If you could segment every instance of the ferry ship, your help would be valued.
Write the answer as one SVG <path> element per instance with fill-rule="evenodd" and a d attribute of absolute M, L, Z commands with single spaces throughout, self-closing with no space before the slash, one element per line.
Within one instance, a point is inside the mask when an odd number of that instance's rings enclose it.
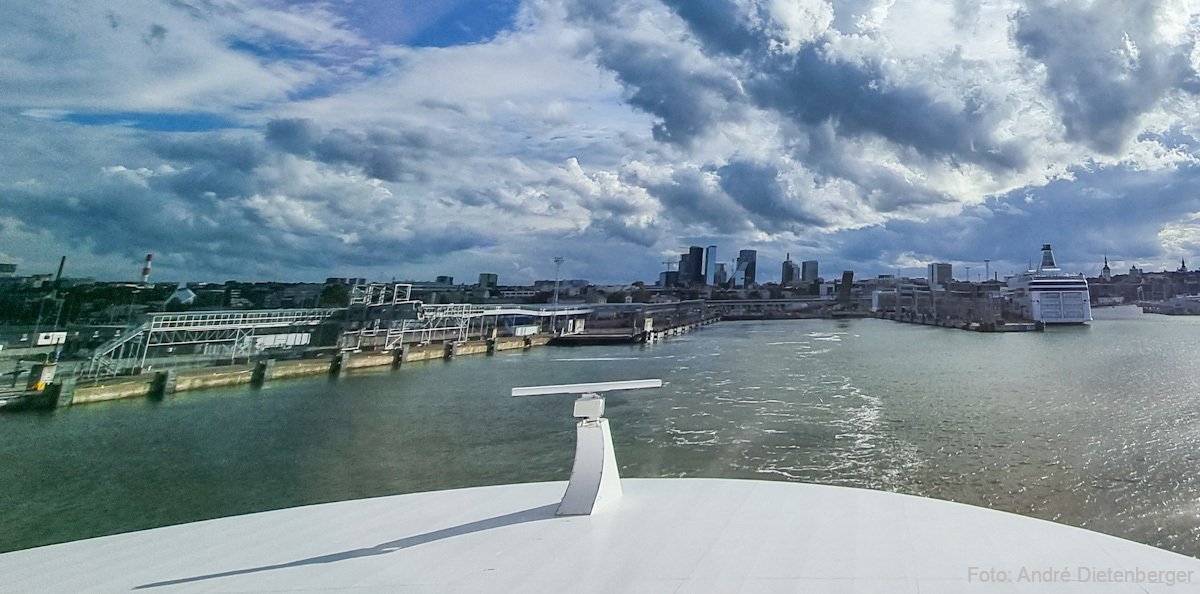
<path fill-rule="evenodd" d="M 1035 321 L 1047 324 L 1082 324 L 1092 320 L 1089 289 L 1086 278 L 1081 274 L 1075 275 L 1067 274 L 1057 267 L 1050 244 L 1043 244 L 1041 262 L 1037 268 L 1008 278 L 1005 292 L 1011 304 L 1024 316 Z"/>

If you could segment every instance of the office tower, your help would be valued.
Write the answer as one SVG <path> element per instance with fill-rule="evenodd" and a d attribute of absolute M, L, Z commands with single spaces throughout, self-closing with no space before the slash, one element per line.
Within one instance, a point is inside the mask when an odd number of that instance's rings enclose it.
<path fill-rule="evenodd" d="M 800 269 L 797 264 L 790 260 L 790 253 L 788 253 L 782 265 L 781 278 L 781 285 L 786 286 L 790 286 L 795 284 L 799 278 L 800 274 Z"/>
<path fill-rule="evenodd" d="M 819 277 L 818 268 L 818 261 L 814 260 L 802 262 L 802 273 L 801 280 L 806 283 L 811 283 L 816 282 Z"/>
<path fill-rule="evenodd" d="M 932 263 L 928 265 L 928 281 L 931 288 L 947 285 L 952 279 L 952 265 L 949 263 Z"/>
<path fill-rule="evenodd" d="M 736 262 L 735 283 L 735 287 L 742 288 L 750 287 L 756 283 L 756 260 L 757 254 L 756 250 L 751 250 L 746 249 L 740 250 Z"/>
<path fill-rule="evenodd" d="M 713 285 L 717 284 L 715 276 L 717 262 L 716 245 L 709 245 L 705 251 L 704 264 L 705 285 Z"/>
<path fill-rule="evenodd" d="M 697 246 L 691 246 L 688 253 L 690 266 L 686 273 L 688 284 L 699 286 L 704 284 L 705 280 L 704 267 L 704 248 Z"/>

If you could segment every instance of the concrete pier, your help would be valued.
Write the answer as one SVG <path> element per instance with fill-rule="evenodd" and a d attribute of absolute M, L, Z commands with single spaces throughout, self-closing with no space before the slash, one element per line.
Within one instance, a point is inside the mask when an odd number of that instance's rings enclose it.
<path fill-rule="evenodd" d="M 494 340 L 494 350 L 498 352 L 501 351 L 512 350 L 525 348 L 525 340 L 520 337 L 501 337 Z"/>
<path fill-rule="evenodd" d="M 302 360 L 280 361 L 276 363 L 268 380 L 275 380 L 318 375 L 329 372 L 329 364 L 326 360 L 320 359 L 304 359 Z"/>
<path fill-rule="evenodd" d="M 402 359 L 403 363 L 431 360 L 432 359 L 441 359 L 445 357 L 445 347 L 440 344 L 429 344 L 427 345 L 411 345 L 405 347 Z"/>
<path fill-rule="evenodd" d="M 343 367 L 344 371 L 375 367 L 390 366 L 394 360 L 394 356 L 388 352 L 380 352 L 376 353 L 358 353 L 349 356 Z"/>
<path fill-rule="evenodd" d="M 270 381 L 327 374 L 334 376 L 353 370 L 387 367 L 399 370 L 405 363 L 448 359 L 460 356 L 489 354 L 496 351 L 514 350 L 546 345 L 550 340 L 550 335 L 537 335 L 529 337 L 501 337 L 485 340 L 423 344 L 409 344 L 389 352 L 338 353 L 332 358 L 326 357 L 278 361 L 274 359 L 259 361 L 252 364 L 179 370 L 173 369 L 112 378 L 80 384 L 72 377 L 53 378 L 51 370 L 45 378 L 40 372 L 35 376 L 42 382 L 43 391 L 27 390 L 19 403 L 11 408 L 54 408 L 120 399 L 146 397 L 161 398 L 176 392 L 250 384 L 260 386 Z"/>
<path fill-rule="evenodd" d="M 465 356 L 463 355 L 486 354 L 488 351 L 488 342 L 477 340 L 475 341 L 466 341 L 456 342 L 452 344 L 452 357 Z"/>
<path fill-rule="evenodd" d="M 970 321 L 952 318 L 935 318 L 931 316 L 912 313 L 877 312 L 874 316 L 879 319 L 886 319 L 899 322 L 958 329 L 987 333 L 998 332 L 1017 332 L 1040 331 L 1044 330 L 1044 325 L 1039 322 L 988 322 Z"/>
<path fill-rule="evenodd" d="M 650 343 L 662 341 L 671 336 L 678 336 L 704 327 L 718 322 L 722 319 L 719 317 L 710 317 L 683 323 L 667 328 L 659 328 L 645 332 L 645 342 Z"/>
<path fill-rule="evenodd" d="M 137 397 L 147 397 L 150 392 L 150 378 L 139 376 L 134 378 L 113 378 L 97 384 L 77 387 L 72 401 L 72 405 L 82 404 Z"/>

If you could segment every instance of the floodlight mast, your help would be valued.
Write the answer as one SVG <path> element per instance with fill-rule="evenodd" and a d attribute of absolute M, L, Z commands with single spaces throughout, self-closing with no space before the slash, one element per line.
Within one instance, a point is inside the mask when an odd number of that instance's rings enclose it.
<path fill-rule="evenodd" d="M 662 387 L 662 379 L 621 381 L 522 387 L 512 388 L 512 397 L 563 394 L 580 394 L 574 405 L 574 416 L 578 419 L 576 453 L 569 483 L 557 511 L 556 515 L 587 515 L 623 496 L 608 421 L 603 416 L 605 400 L 602 394 L 611 391 Z"/>

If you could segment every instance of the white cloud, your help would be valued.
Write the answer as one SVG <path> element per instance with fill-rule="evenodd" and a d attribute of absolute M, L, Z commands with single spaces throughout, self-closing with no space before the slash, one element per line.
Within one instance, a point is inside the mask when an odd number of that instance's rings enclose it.
<path fill-rule="evenodd" d="M 935 229 L 957 219 L 1042 216 L 1079 173 L 1143 176 L 1137 193 L 1163 193 L 1196 166 L 1196 95 L 1175 65 L 1146 75 L 1147 64 L 1198 65 L 1196 5 L 1189 0 L 1167 0 L 1147 19 L 1119 19 L 1100 10 L 1112 2 L 953 2 L 732 0 L 710 4 L 732 16 L 705 20 L 692 4 L 654 0 L 529 0 L 512 28 L 483 43 L 444 48 L 412 48 L 367 41 L 335 4 L 238 1 L 187 4 L 140 1 L 118 4 L 23 3 L 0 28 L 0 75 L 11 89 L 0 100 L 0 121 L 11 133 L 0 151 L 0 179 L 18 195 L 74 215 L 99 276 L 139 252 L 169 250 L 204 272 L 235 266 L 250 241 L 274 267 L 245 264 L 247 270 L 322 278 L 331 266 L 401 276 L 449 272 L 464 277 L 485 264 L 517 277 L 535 274 L 549 249 L 568 252 L 584 271 L 611 250 L 631 259 L 605 280 L 653 279 L 658 253 L 674 253 L 686 241 L 721 241 L 725 253 L 750 244 L 781 252 L 800 242 L 817 257 L 833 257 L 847 233 L 875 241 L 880 229 Z M 161 112 L 207 112 L 245 128 L 190 134 L 144 130 L 138 116 Z M 1082 15 L 1108 36 L 1074 55 L 1034 34 L 1067 23 L 1063 16 Z M 1114 125 L 1085 135 L 1063 102 L 1071 61 L 1092 56 L 1106 67 L 1067 82 L 1093 121 Z M 1196 249 L 1191 220 L 1164 206 L 1156 222 L 1158 250 Z M 948 247 L 905 248 L 892 236 L 888 254 L 846 256 L 848 262 L 909 266 Z M 126 221 L 105 218 L 152 208 L 179 231 L 122 238 Z M 67 243 L 37 234 L 51 215 L 30 210 L 4 230 L 40 237 L 40 249 L 63 251 Z M 1148 92 L 1115 115 L 1104 112 L 1106 92 L 1131 86 L 1146 76 Z M 72 125 L 71 114 L 90 111 L 130 114 L 128 125 Z M 292 138 L 270 138 L 269 122 L 290 122 Z M 1104 201 L 1138 208 L 1135 195 L 1114 191 Z M 250 236 L 268 230 L 286 250 Z M 1019 10 L 1037 10 L 1038 20 L 1009 19 Z"/>
<path fill-rule="evenodd" d="M 1200 252 L 1200 213 L 1193 213 L 1181 219 L 1164 224 L 1157 237 L 1165 255 L 1173 255 L 1177 254 L 1188 255 Z"/>

